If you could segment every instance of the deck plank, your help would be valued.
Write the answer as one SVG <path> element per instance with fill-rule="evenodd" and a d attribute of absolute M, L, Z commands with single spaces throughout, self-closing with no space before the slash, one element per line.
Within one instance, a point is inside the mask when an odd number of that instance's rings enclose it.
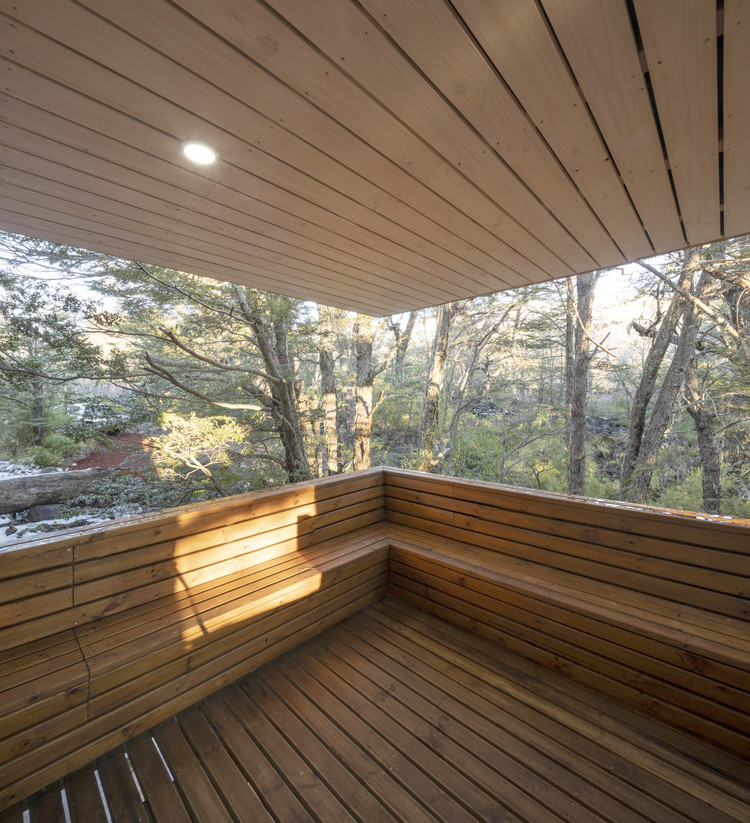
<path fill-rule="evenodd" d="M 418 643 L 434 644 L 440 656 L 451 657 L 478 674 L 493 690 L 510 694 L 521 703 L 541 713 L 545 730 L 549 717 L 578 733 L 586 740 L 601 745 L 595 755 L 626 783 L 630 782 L 649 795 L 684 811 L 688 819 L 701 819 L 711 823 L 720 820 L 742 820 L 750 807 L 747 800 L 735 805 L 730 787 L 743 795 L 747 789 L 747 766 L 737 772 L 737 783 L 728 782 L 720 789 L 713 787 L 711 778 L 720 779 L 708 764 L 721 762 L 723 753 L 683 734 L 672 735 L 673 742 L 691 751 L 687 757 L 674 745 L 659 745 L 661 733 L 667 727 L 624 706 L 508 653 L 489 643 L 471 636 L 394 599 L 387 605 L 398 613 L 398 624 L 419 625 Z M 725 762 L 741 763 L 739 759 L 726 756 Z M 692 799 L 698 799 L 703 806 L 697 810 Z"/>
<path fill-rule="evenodd" d="M 396 744 L 407 758 L 417 763 L 463 805 L 466 810 L 458 819 L 463 819 L 468 811 L 483 820 L 491 820 L 502 810 L 502 804 L 491 795 L 491 776 L 479 767 L 467 753 L 458 750 L 449 737 L 433 727 L 389 694 L 390 689 L 381 687 L 371 682 L 356 667 L 357 659 L 332 638 L 311 644 L 308 654 L 314 654 L 336 670 L 342 679 L 351 684 L 364 699 L 359 713 L 369 724 L 383 729 L 391 741 Z M 522 819 L 506 811 L 504 819 L 510 821 Z"/>
<path fill-rule="evenodd" d="M 309 763 L 304 760 L 280 731 L 262 711 L 255 700 L 235 683 L 227 689 L 233 711 L 243 717 L 243 723 L 270 762 L 301 800 L 314 811 L 314 817 L 325 820 L 352 821 L 356 819 L 319 777 Z"/>
<path fill-rule="evenodd" d="M 237 817 L 245 816 L 255 821 L 273 820 L 253 788 L 221 742 L 205 717 L 197 707 L 192 707 L 180 713 L 179 720 L 183 731 L 196 753 L 200 753 L 200 757 L 204 767 L 224 799 L 226 806 Z"/>
<path fill-rule="evenodd" d="M 353 727 L 351 722 L 344 721 L 340 726 L 336 724 L 337 702 L 339 711 L 344 707 L 333 694 L 311 678 L 301 669 L 295 668 L 292 661 L 286 661 L 286 667 L 266 667 L 261 682 L 283 696 L 284 702 L 299 718 L 312 723 L 320 740 L 340 757 L 342 764 L 355 774 L 389 811 L 396 819 L 416 823 L 425 823 L 436 820 L 397 780 L 390 767 L 381 766 L 374 754 L 370 739 L 374 732 L 361 722 Z M 350 720 L 359 720 L 353 713 Z"/>
<path fill-rule="evenodd" d="M 301 823 L 313 823 L 313 817 L 286 783 L 250 735 L 240 719 L 233 714 L 231 708 L 231 697 L 225 689 L 220 697 L 215 695 L 204 701 L 201 707 L 223 744 L 259 794 L 275 819 L 280 821 L 295 820 Z"/>
<path fill-rule="evenodd" d="M 60 789 L 64 784 L 71 822 L 98 823 L 107 819 L 97 780 L 98 774 L 112 823 L 178 823 L 182 821 L 347 821 L 417 823 L 477 821 L 576 823 L 737 823 L 750 819 L 750 787 L 747 763 L 649 718 L 390 596 L 343 620 L 292 650 L 29 799 L 30 822 L 65 820 Z M 21 805 L 0 814 L 0 823 L 21 823 Z"/>
<path fill-rule="evenodd" d="M 590 823 L 601 820 L 580 807 L 574 811 L 565 807 L 571 805 L 568 798 L 557 796 L 550 802 L 539 803 L 533 796 L 535 790 L 540 794 L 551 794 L 550 789 L 515 763 L 500 749 L 490 744 L 442 710 L 442 703 L 449 695 L 443 695 L 435 706 L 423 699 L 418 690 L 411 690 L 403 685 L 398 667 L 386 658 L 378 656 L 374 649 L 361 649 L 355 635 L 350 635 L 351 666 L 389 696 L 383 703 L 397 701 L 408 710 L 397 709 L 401 721 L 414 717 L 422 730 L 418 735 L 432 748 L 451 762 L 456 770 L 478 783 L 499 807 L 505 806 L 513 818 L 553 822 L 563 820 Z M 332 632 L 338 642 L 330 648 L 340 654 L 346 646 L 347 631 Z"/>
<path fill-rule="evenodd" d="M 350 685 L 320 663 L 315 657 L 298 661 L 289 657 L 279 662 L 279 669 L 287 676 L 298 682 L 308 696 L 342 728 L 360 744 L 370 760 L 388 770 L 410 796 L 401 808 L 404 821 L 411 820 L 407 813 L 414 813 L 414 801 L 427 810 L 428 819 L 437 819 L 449 823 L 465 814 L 465 810 L 437 783 L 416 764 L 406 757 L 385 735 L 383 730 L 366 723 L 361 714 L 363 699 Z M 419 820 L 420 816 L 416 814 L 413 819 Z"/>
<path fill-rule="evenodd" d="M 94 765 L 90 764 L 66 777 L 64 783 L 71 823 L 88 823 L 101 819 L 106 819 L 106 813 L 96 780 Z"/>
<path fill-rule="evenodd" d="M 393 821 L 393 817 L 370 793 L 365 785 L 347 769 L 336 753 L 331 752 L 318 736 L 317 723 L 315 731 L 292 712 L 283 700 L 267 682 L 254 679 L 243 681 L 243 690 L 305 761 L 340 802 L 358 818 L 370 821 Z M 285 690 L 281 684 L 282 696 Z"/>
<path fill-rule="evenodd" d="M 190 823 L 191 818 L 149 733 L 144 733 L 126 744 L 139 783 L 154 817 L 158 820 L 168 820 L 172 823 Z"/>
<path fill-rule="evenodd" d="M 232 819 L 222 800 L 192 749 L 175 719 L 170 719 L 153 731 L 153 736 L 163 756 L 169 764 L 174 780 L 186 802 L 194 819 L 210 821 L 214 823 L 232 823 Z"/>
<path fill-rule="evenodd" d="M 29 814 L 31 823 L 66 823 L 59 783 L 56 783 L 36 794 L 31 799 L 29 805 Z"/>
<path fill-rule="evenodd" d="M 125 758 L 124 747 L 120 747 L 97 759 L 96 765 L 111 818 L 114 823 L 148 823 L 149 817 L 138 791 Z"/>
<path fill-rule="evenodd" d="M 502 712 L 478 695 L 464 693 L 462 702 L 454 698 L 455 681 L 440 674 L 429 666 L 428 656 L 419 657 L 420 648 L 388 630 L 387 626 L 373 619 L 346 626 L 352 643 L 362 645 L 362 653 L 384 671 L 390 671 L 401 683 L 441 712 L 463 725 L 478 737 L 475 752 L 485 752 L 489 763 L 508 777 L 515 780 L 523 790 L 555 809 L 560 816 L 577 821 L 600 820 L 599 814 L 609 821 L 636 823 L 643 818 L 616 803 L 603 792 L 569 770 L 568 764 L 560 761 L 566 756 L 559 751 L 555 760 L 540 746 L 545 739 L 538 740 L 536 749 L 526 742 L 528 728 L 515 722 L 513 716 Z M 591 815 L 590 808 L 598 809 L 598 816 Z"/>

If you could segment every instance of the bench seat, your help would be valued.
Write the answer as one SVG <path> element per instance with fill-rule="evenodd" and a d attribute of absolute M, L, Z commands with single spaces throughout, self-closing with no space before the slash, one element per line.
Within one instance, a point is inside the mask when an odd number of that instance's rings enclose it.
<path fill-rule="evenodd" d="M 390 592 L 426 611 L 597 690 L 627 702 L 646 713 L 746 757 L 750 757 L 750 636 L 747 622 L 522 559 L 411 528 L 390 524 L 391 565 Z"/>
<path fill-rule="evenodd" d="M 278 551 L 263 550 L 234 572 L 190 586 L 176 567 L 172 592 L 0 652 L 0 704 L 4 709 L 0 734 L 0 809 L 140 733 L 380 598 L 387 592 L 388 550 L 387 532 L 381 522 L 299 550 L 284 543 Z"/>
<path fill-rule="evenodd" d="M 339 596 L 344 595 L 344 605 L 378 589 L 384 592 L 387 580 L 388 548 L 384 528 L 371 527 L 299 554 L 296 550 L 219 579 L 87 624 L 76 631 L 90 672 L 89 716 L 93 718 L 126 705 L 132 698 L 157 691 L 166 699 L 205 680 L 210 682 L 210 692 L 240 676 L 235 673 L 260 664 L 288 646 L 300 642 L 300 631 L 336 610 Z M 293 619 L 303 617 L 303 626 L 294 626 Z"/>

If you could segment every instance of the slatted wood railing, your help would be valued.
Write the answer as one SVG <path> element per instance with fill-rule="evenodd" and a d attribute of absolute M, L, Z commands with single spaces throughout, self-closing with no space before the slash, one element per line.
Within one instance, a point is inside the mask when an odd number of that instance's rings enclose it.
<path fill-rule="evenodd" d="M 656 717 L 750 758 L 750 523 L 710 518 L 586 500 L 388 469 L 385 474 L 385 510 L 391 546 L 390 591 L 432 613 L 603 692 L 627 702 Z"/>
<path fill-rule="evenodd" d="M 0 808 L 167 717 L 383 595 L 387 584 L 387 546 L 382 527 L 382 472 L 375 470 L 143 516 L 41 542 L 30 542 L 0 555 Z"/>
<path fill-rule="evenodd" d="M 135 518 L 23 545 L 0 553 L 0 808 L 41 787 L 244 674 L 390 591 L 431 613 L 724 748 L 750 758 L 750 523 L 722 521 L 389 469 L 378 469 Z"/>

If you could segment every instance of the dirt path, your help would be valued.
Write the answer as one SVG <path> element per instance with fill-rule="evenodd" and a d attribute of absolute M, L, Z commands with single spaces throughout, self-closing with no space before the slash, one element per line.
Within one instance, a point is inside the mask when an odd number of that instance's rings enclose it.
<path fill-rule="evenodd" d="M 144 435 L 133 433 L 125 433 L 107 438 L 111 448 L 99 448 L 66 467 L 66 470 L 76 470 L 94 468 L 109 468 L 142 469 L 149 468 L 152 464 L 150 451 L 144 443 L 147 439 Z"/>

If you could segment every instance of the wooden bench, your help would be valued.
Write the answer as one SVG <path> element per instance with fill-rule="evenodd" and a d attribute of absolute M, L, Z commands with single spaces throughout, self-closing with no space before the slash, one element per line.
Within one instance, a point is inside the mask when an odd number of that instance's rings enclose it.
<path fill-rule="evenodd" d="M 387 590 L 388 542 L 382 519 L 382 473 L 374 471 L 150 515 L 1 553 L 3 578 L 0 584 L 0 809 L 21 798 L 200 699 L 382 596 Z"/>
<path fill-rule="evenodd" d="M 750 527 L 683 516 L 387 469 L 379 469 L 145 516 L 0 552 L 0 809 L 108 751 L 384 595 L 386 589 L 425 610 L 734 753 L 750 759 L 750 602 Z"/>
<path fill-rule="evenodd" d="M 643 510 L 630 510 L 554 496 L 438 479 L 387 470 L 385 501 L 391 547 L 390 591 L 422 609 L 633 706 L 646 713 L 750 759 L 750 529 Z"/>

